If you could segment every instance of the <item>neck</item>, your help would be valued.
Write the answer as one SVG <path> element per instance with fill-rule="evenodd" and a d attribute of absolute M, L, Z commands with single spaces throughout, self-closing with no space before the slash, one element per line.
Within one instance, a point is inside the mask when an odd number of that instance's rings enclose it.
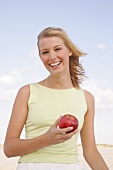
<path fill-rule="evenodd" d="M 43 85 L 50 88 L 59 89 L 68 89 L 73 87 L 72 80 L 71 82 L 70 73 L 69 75 L 61 76 L 55 76 L 51 75 L 47 77 L 48 78 L 43 81 Z"/>

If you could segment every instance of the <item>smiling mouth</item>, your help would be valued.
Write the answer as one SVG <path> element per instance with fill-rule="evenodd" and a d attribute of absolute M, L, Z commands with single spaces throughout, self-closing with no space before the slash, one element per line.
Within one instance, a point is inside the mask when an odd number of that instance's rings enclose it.
<path fill-rule="evenodd" d="M 52 67 L 59 65 L 60 65 L 61 61 L 51 64 L 48 64 Z"/>

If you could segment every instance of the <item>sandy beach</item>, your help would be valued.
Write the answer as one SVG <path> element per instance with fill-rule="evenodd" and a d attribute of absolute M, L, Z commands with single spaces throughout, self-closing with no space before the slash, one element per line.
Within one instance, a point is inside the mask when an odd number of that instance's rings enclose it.
<path fill-rule="evenodd" d="M 1 144 L 0 149 L 0 170 L 16 170 L 16 168 L 18 161 L 18 157 L 12 158 L 8 158 L 4 155 L 3 151 L 3 147 Z M 109 168 L 109 170 L 113 170 L 113 146 L 107 145 L 100 145 L 99 144 L 98 149 L 103 157 Z M 86 166 L 88 170 L 91 170 L 85 161 L 82 154 L 82 150 L 81 146 L 78 146 L 78 157 L 81 163 L 82 164 Z"/>

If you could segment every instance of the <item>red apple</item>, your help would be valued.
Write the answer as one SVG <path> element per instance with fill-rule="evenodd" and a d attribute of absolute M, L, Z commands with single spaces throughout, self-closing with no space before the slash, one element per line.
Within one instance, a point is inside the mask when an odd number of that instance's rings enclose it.
<path fill-rule="evenodd" d="M 74 128 L 70 131 L 68 132 L 71 132 L 78 128 L 78 124 L 79 124 L 78 120 L 74 115 L 68 114 L 66 114 L 62 116 L 59 123 L 59 128 L 63 128 L 72 127 Z"/>

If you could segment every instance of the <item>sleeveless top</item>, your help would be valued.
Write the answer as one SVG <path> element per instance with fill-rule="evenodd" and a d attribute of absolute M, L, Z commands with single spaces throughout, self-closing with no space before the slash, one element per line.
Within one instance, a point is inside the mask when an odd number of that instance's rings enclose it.
<path fill-rule="evenodd" d="M 30 96 L 28 102 L 28 116 L 25 124 L 26 138 L 26 139 L 30 139 L 41 135 L 46 132 L 57 119 L 62 115 L 67 114 L 71 114 L 77 117 L 79 124 L 78 128 L 79 130 L 72 138 L 62 143 L 45 147 L 27 155 L 21 156 L 19 160 L 19 162 L 30 162 L 61 163 L 76 163 L 78 162 L 77 155 L 77 139 L 80 131 L 83 125 L 84 120 L 84 116 L 87 110 L 87 107 L 84 92 L 81 88 L 77 89 L 75 88 L 59 90 L 61 89 L 54 89 L 48 88 L 37 83 L 32 83 L 34 84 L 30 84 Z"/>

